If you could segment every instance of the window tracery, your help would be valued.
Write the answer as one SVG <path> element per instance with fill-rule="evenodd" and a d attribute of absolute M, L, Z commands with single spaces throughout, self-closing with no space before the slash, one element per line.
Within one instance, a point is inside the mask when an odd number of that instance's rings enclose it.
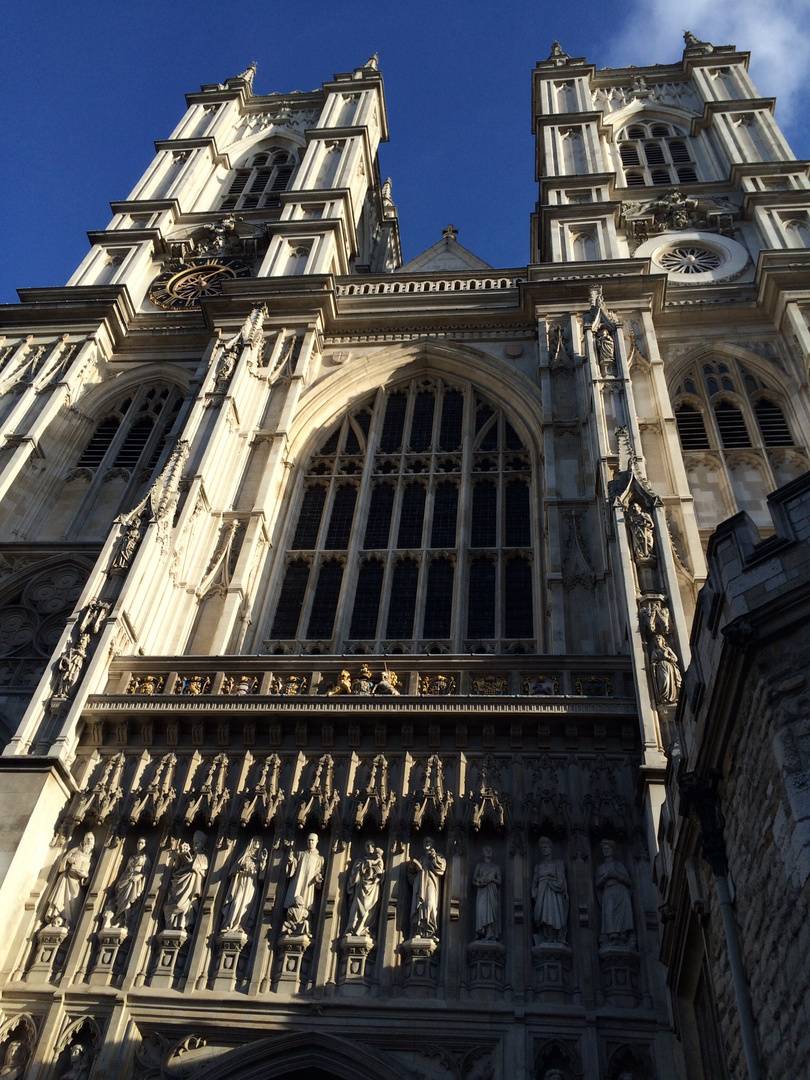
<path fill-rule="evenodd" d="M 698 180 L 693 154 L 690 148 L 688 134 L 670 124 L 658 121 L 647 123 L 634 123 L 620 132 L 617 138 L 621 162 L 625 173 L 625 182 L 628 187 L 652 185 L 657 186 L 694 182 Z"/>
<path fill-rule="evenodd" d="M 279 193 L 288 189 L 297 164 L 294 153 L 285 149 L 277 149 L 259 153 L 253 156 L 247 165 L 234 170 L 230 184 L 220 206 L 220 210 L 237 210 L 258 209 L 268 207 L 280 207 L 281 203 Z"/>
<path fill-rule="evenodd" d="M 494 647 L 518 640 L 530 650 L 534 640 L 534 531 L 531 520 L 532 476 L 529 451 L 504 412 L 472 388 L 426 378 L 389 391 L 351 411 L 311 455 L 297 499 L 297 512 L 289 525 L 285 567 L 278 569 L 277 603 L 270 615 L 269 649 L 349 651 L 359 646 L 374 651 L 422 651 L 434 646 L 461 652 L 484 640 Z"/>

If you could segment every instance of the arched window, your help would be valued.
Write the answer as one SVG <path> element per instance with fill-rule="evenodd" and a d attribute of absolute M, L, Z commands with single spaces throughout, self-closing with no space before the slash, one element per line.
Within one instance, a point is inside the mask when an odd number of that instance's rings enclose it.
<path fill-rule="evenodd" d="M 689 135 L 667 123 L 656 122 L 647 124 L 636 123 L 618 134 L 617 139 L 621 163 L 625 171 L 626 186 L 663 185 L 697 182 L 698 178 L 689 144 Z"/>
<path fill-rule="evenodd" d="M 279 193 L 287 189 L 294 173 L 297 163 L 295 156 L 291 151 L 281 149 L 273 151 L 266 151 L 255 155 L 248 165 L 234 170 L 228 188 L 220 206 L 221 210 L 240 210 L 280 206 Z"/>
<path fill-rule="evenodd" d="M 695 450 L 708 449 L 710 445 L 703 417 L 700 411 L 689 403 L 684 403 L 676 408 L 675 415 L 682 450 Z"/>
<path fill-rule="evenodd" d="M 269 649 L 344 651 L 424 651 L 433 646 L 457 652 L 517 644 L 529 651 L 534 650 L 536 588 L 531 458 L 520 435 L 501 409 L 470 387 L 446 385 L 440 380 L 421 379 L 391 390 L 352 410 L 318 447 L 306 466 L 294 520 L 289 523 L 284 566 L 276 571 L 276 605 L 269 613 Z"/>

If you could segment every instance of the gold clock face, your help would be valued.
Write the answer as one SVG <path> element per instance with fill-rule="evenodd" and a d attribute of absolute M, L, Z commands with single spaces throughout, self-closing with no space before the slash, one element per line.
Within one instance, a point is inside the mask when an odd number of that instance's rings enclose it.
<path fill-rule="evenodd" d="M 156 305 L 165 309 L 187 309 L 198 308 L 202 298 L 221 295 L 223 281 L 252 276 L 251 268 L 241 260 L 221 257 L 202 257 L 189 259 L 181 263 L 177 263 L 154 279 L 149 289 L 149 299 Z"/>

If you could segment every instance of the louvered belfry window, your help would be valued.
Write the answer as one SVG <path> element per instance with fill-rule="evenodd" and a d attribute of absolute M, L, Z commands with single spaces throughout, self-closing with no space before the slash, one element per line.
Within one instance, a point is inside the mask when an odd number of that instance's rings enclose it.
<path fill-rule="evenodd" d="M 295 155 L 285 149 L 256 154 L 247 166 L 234 170 L 220 206 L 220 210 L 246 210 L 280 206 L 279 192 L 285 191 L 288 187 L 296 167 Z"/>
<path fill-rule="evenodd" d="M 438 648 L 453 652 L 535 647 L 536 537 L 533 508 L 537 505 L 529 451 L 502 409 L 470 386 L 447 385 L 441 379 L 416 379 L 407 385 L 394 387 L 351 409 L 335 430 L 325 432 L 308 462 L 293 504 L 285 552 L 272 589 L 265 648 L 309 652 L 422 652 Z"/>

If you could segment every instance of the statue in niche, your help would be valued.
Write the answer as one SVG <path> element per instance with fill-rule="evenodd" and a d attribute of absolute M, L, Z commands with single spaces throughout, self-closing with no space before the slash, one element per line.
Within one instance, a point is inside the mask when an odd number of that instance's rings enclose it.
<path fill-rule="evenodd" d="M 602 908 L 600 944 L 614 944 L 635 945 L 631 896 L 632 881 L 624 865 L 615 857 L 617 846 L 613 840 L 603 840 L 600 845 L 604 860 L 596 870 L 596 889 Z"/>
<path fill-rule="evenodd" d="M 335 696 L 348 694 L 352 694 L 352 684 L 350 672 L 346 669 L 342 669 L 340 673 L 337 683 L 330 685 L 327 691 L 327 696 Z"/>
<path fill-rule="evenodd" d="M 411 912 L 411 932 L 414 937 L 431 938 L 438 941 L 438 929 L 440 881 L 446 870 L 446 859 L 436 851 L 432 838 L 426 837 L 423 842 L 423 861 L 411 859 L 408 864 L 407 873 L 413 889 Z"/>
<path fill-rule="evenodd" d="M 90 641 L 90 635 L 86 633 L 80 633 L 78 645 L 69 645 L 59 660 L 57 671 L 56 696 L 64 698 L 68 696 L 71 690 L 80 677 L 83 666 L 87 656 L 87 651 Z"/>
<path fill-rule="evenodd" d="M 678 657 L 674 650 L 670 647 L 662 634 L 656 634 L 651 647 L 650 656 L 654 684 L 656 696 L 659 703 L 668 705 L 677 703 L 682 682 L 682 678 L 678 665 Z"/>
<path fill-rule="evenodd" d="M 120 537 L 117 549 L 111 564 L 110 571 L 120 574 L 127 570 L 134 555 L 141 536 L 141 522 L 139 516 L 127 524 Z"/>
<path fill-rule="evenodd" d="M 609 374 L 615 374 L 615 344 L 612 332 L 607 326 L 603 325 L 596 331 L 595 338 L 595 345 L 598 359 L 604 373 Z"/>
<path fill-rule="evenodd" d="M 498 941 L 501 935 L 501 905 L 500 892 L 502 880 L 500 867 L 493 862 L 493 849 L 489 846 L 485 846 L 482 851 L 483 859 L 475 867 L 472 880 L 476 890 L 476 937 L 489 941 Z"/>
<path fill-rule="evenodd" d="M 164 909 L 164 916 L 167 929 L 188 931 L 194 924 L 199 902 L 209 865 L 205 850 L 207 838 L 205 833 L 198 831 L 194 833 L 191 846 L 184 842 L 175 855 L 175 864 Z"/>
<path fill-rule="evenodd" d="M 89 832 L 84 837 L 81 844 L 69 850 L 62 860 L 54 889 L 46 909 L 45 922 L 51 926 L 73 928 L 77 919 L 81 904 L 81 893 L 89 878 L 95 842 L 93 834 Z"/>
<path fill-rule="evenodd" d="M 291 852 L 287 870 L 290 880 L 284 900 L 286 916 L 281 933 L 299 936 L 306 936 L 310 934 L 310 913 L 315 901 L 315 890 L 321 888 L 323 880 L 324 859 L 317 850 L 318 836 L 314 832 L 307 836 L 307 849 L 302 852 Z"/>
<path fill-rule="evenodd" d="M 91 1048 L 79 1042 L 74 1042 L 71 1046 L 66 1070 L 60 1075 L 60 1080 L 88 1080 L 93 1061 L 93 1054 Z"/>
<path fill-rule="evenodd" d="M 383 670 L 380 675 L 379 680 L 374 686 L 372 693 L 376 695 L 399 696 L 401 691 L 397 688 L 399 681 L 396 674 L 387 670 Z"/>
<path fill-rule="evenodd" d="M 264 876 L 268 858 L 268 853 L 266 849 L 259 850 L 261 841 L 254 836 L 249 842 L 244 854 L 237 860 L 230 872 L 228 891 L 222 913 L 222 932 L 246 931 L 250 923 L 250 914 L 258 883 Z"/>
<path fill-rule="evenodd" d="M 634 552 L 639 559 L 650 559 L 653 553 L 655 539 L 654 532 L 654 524 L 652 516 L 641 508 L 638 502 L 632 502 L 627 510 L 627 518 L 630 529 Z"/>
<path fill-rule="evenodd" d="M 0 1080 L 21 1080 L 26 1070 L 29 1053 L 29 1048 L 27 1043 L 17 1039 L 11 1039 L 6 1046 L 3 1066 L 0 1070 Z"/>
<path fill-rule="evenodd" d="M 115 922 L 121 926 L 126 926 L 133 913 L 135 907 L 145 889 L 151 861 L 145 850 L 146 838 L 140 837 L 137 842 L 135 854 L 130 857 L 124 869 L 115 884 L 115 906 L 106 908 L 103 914 L 103 923 L 105 930 Z"/>
<path fill-rule="evenodd" d="M 351 899 L 347 929 L 347 934 L 358 936 L 370 936 L 368 923 L 379 900 L 381 885 L 385 870 L 382 849 L 375 846 L 372 841 L 366 841 L 363 855 L 355 861 L 351 869 L 347 886 L 347 891 Z"/>
<path fill-rule="evenodd" d="M 533 911 L 533 922 L 535 930 L 535 944 L 546 942 L 566 943 L 569 905 L 569 898 L 564 864 L 563 860 L 553 858 L 553 842 L 547 837 L 541 837 L 539 841 L 541 860 L 534 868 L 531 893 L 534 902 Z"/>

